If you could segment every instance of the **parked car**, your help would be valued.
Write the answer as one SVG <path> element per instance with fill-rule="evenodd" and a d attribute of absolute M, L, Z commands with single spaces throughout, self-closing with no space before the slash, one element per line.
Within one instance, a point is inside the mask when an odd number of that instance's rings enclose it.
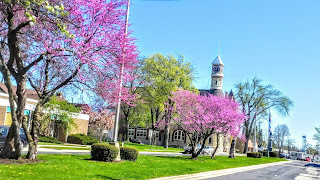
<path fill-rule="evenodd" d="M 142 140 L 135 139 L 131 139 L 130 137 L 129 141 L 133 143 L 144 144 L 140 141 Z"/>
<path fill-rule="evenodd" d="M 212 146 L 204 146 L 203 151 L 202 149 L 201 154 L 212 154 L 214 150 Z"/>
<path fill-rule="evenodd" d="M 184 146 L 184 153 L 187 153 L 185 154 L 190 153 L 191 153 L 192 149 L 192 144 L 188 144 L 187 146 Z M 200 149 L 201 147 L 201 145 L 200 144 L 196 146 L 196 151 Z"/>
<path fill-rule="evenodd" d="M 288 156 L 284 153 L 280 153 L 279 156 L 279 158 L 287 158 Z"/>
<path fill-rule="evenodd" d="M 8 126 L 0 126 L 0 151 L 3 148 L 5 141 L 7 137 L 8 133 L 10 127 Z M 20 128 L 20 132 L 21 146 L 22 149 L 26 147 L 27 147 L 28 143 L 27 138 L 23 129 L 24 128 Z"/>

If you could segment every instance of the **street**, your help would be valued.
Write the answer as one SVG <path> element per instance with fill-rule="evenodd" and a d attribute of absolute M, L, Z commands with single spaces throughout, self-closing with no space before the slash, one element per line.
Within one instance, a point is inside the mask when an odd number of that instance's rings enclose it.
<path fill-rule="evenodd" d="M 279 165 L 272 166 L 258 169 L 245 171 L 217 177 L 208 178 L 206 179 L 223 180 L 248 180 L 250 179 L 267 180 L 273 179 L 278 180 L 303 180 L 320 179 L 320 163 L 309 162 L 301 161 L 291 161 L 291 162 Z"/>

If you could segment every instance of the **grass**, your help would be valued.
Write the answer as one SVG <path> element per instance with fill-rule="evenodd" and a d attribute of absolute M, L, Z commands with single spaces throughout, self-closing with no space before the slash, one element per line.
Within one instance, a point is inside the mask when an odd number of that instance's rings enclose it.
<path fill-rule="evenodd" d="M 45 148 L 59 150 L 91 150 L 91 148 L 76 147 L 70 147 L 68 146 L 64 147 L 60 146 L 62 147 L 55 146 L 57 147 L 53 146 L 41 146 L 41 148 Z"/>
<path fill-rule="evenodd" d="M 41 179 L 68 179 L 143 179 L 186 174 L 223 169 L 266 163 L 284 161 L 283 159 L 277 158 L 257 158 L 237 157 L 234 159 L 230 159 L 226 157 L 218 156 L 214 159 L 210 159 L 209 157 L 199 157 L 199 160 L 192 160 L 186 156 L 172 157 L 139 156 L 138 160 L 134 162 L 125 161 L 120 163 L 111 163 L 85 160 L 91 157 L 88 155 L 38 155 L 38 158 L 46 161 L 37 164 L 7 165 L 0 164 L 0 175 L 1 179 L 33 179 L 31 180 Z"/>
<path fill-rule="evenodd" d="M 124 147 L 132 147 L 136 148 L 140 151 L 157 152 L 183 152 L 184 150 L 180 148 L 176 148 L 168 147 L 168 149 L 166 149 L 161 146 L 154 146 L 142 144 L 133 143 L 125 142 L 124 145 Z"/>
<path fill-rule="evenodd" d="M 51 143 L 43 142 L 39 142 L 38 145 L 54 145 L 61 146 L 65 144 L 59 144 Z"/>

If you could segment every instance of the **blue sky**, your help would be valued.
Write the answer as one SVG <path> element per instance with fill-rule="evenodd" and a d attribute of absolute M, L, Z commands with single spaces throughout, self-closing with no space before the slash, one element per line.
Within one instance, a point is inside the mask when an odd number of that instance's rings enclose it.
<path fill-rule="evenodd" d="M 135 31 L 133 35 L 137 40 L 137 44 L 141 55 L 146 56 L 158 52 L 165 54 L 184 55 L 186 59 L 192 63 L 196 69 L 197 78 L 195 84 L 197 88 L 210 88 L 210 65 L 218 53 L 219 39 L 221 43 L 220 55 L 225 65 L 224 72 L 224 90 L 229 91 L 235 83 L 249 79 L 256 76 L 273 85 L 294 101 L 295 105 L 289 117 L 283 118 L 273 115 L 273 128 L 278 124 L 287 124 L 291 132 L 292 137 L 297 141 L 296 145 L 301 147 L 302 140 L 301 136 L 306 134 L 308 143 L 316 143 L 311 139 L 315 132 L 314 127 L 320 125 L 319 116 L 320 108 L 319 104 L 320 96 L 319 91 L 320 63 L 319 58 L 320 48 L 320 1 L 248 1 L 244 0 L 240 1 L 192 0 L 184 0 L 170 1 L 132 0 L 132 5 L 130 11 L 130 17 L 131 29 Z M 267 130 L 267 124 L 263 124 L 262 128 Z"/>

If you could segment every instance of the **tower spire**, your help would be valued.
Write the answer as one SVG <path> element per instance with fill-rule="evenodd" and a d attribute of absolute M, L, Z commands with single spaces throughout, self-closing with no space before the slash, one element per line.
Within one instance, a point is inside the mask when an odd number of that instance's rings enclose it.
<path fill-rule="evenodd" d="M 218 57 L 220 54 L 220 39 L 219 41 L 219 45 L 218 52 Z"/>

